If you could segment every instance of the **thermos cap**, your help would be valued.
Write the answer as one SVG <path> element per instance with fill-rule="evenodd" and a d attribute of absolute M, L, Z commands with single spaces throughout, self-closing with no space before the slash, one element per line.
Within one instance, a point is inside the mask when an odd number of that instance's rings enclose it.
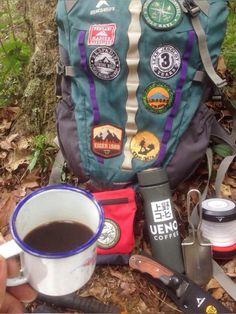
<path fill-rule="evenodd" d="M 141 186 L 149 186 L 162 184 L 168 182 L 168 178 L 166 170 L 163 168 L 157 167 L 159 168 L 150 168 L 137 173 L 139 184 Z"/>

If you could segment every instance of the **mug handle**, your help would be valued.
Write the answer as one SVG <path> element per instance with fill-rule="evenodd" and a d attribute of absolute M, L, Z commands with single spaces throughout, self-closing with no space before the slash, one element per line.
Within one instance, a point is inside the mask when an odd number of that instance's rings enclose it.
<path fill-rule="evenodd" d="M 23 252 L 21 248 L 20 248 L 14 240 L 11 240 L 1 245 L 0 246 L 0 255 L 7 259 L 14 256 L 18 255 Z M 9 287 L 21 285 L 27 283 L 27 278 L 22 275 L 24 274 L 20 275 L 20 276 L 12 278 L 8 278 L 7 281 L 6 285 Z"/>

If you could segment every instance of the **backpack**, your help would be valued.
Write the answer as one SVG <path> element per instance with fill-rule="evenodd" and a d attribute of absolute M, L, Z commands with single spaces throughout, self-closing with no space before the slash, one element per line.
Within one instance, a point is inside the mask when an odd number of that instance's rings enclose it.
<path fill-rule="evenodd" d="M 97 190 L 122 188 L 137 183 L 137 172 L 153 167 L 166 167 L 172 189 L 192 174 L 199 164 L 205 153 L 211 139 L 212 130 L 216 123 L 214 112 L 204 104 L 209 97 L 213 85 L 220 89 L 225 85 L 225 81 L 217 75 L 214 69 L 225 33 L 227 18 L 227 0 L 221 0 L 90 0 L 58 0 L 56 19 L 58 27 L 60 60 L 57 65 L 57 95 L 61 97 L 56 109 L 57 133 L 61 150 L 69 167 L 81 182 L 88 182 Z M 223 129 L 218 133 L 225 133 Z"/>

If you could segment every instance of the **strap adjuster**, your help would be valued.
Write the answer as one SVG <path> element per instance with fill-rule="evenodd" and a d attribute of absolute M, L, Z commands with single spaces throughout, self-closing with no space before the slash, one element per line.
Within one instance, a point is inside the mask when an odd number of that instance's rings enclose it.
<path fill-rule="evenodd" d="M 75 72 L 74 67 L 70 66 L 63 65 L 61 62 L 58 62 L 56 65 L 56 72 L 58 76 L 62 76 L 62 75 L 66 77 L 73 77 L 75 76 Z"/>
<path fill-rule="evenodd" d="M 199 7 L 195 2 L 194 0 L 184 0 L 183 5 L 191 16 L 193 17 L 197 16 L 200 12 L 200 8 Z"/>
<path fill-rule="evenodd" d="M 63 65 L 59 62 L 57 62 L 56 67 L 56 71 L 57 75 L 65 75 L 65 66 Z"/>

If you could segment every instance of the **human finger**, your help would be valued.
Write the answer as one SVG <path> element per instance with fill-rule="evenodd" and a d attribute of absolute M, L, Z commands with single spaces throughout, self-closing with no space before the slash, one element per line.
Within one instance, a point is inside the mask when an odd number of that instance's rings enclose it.
<path fill-rule="evenodd" d="M 15 313 L 13 314 L 20 313 L 24 313 L 24 308 L 22 304 L 13 296 L 8 293 L 6 293 L 5 296 L 4 301 L 0 309 L 0 313 Z"/>
<path fill-rule="evenodd" d="M 7 267 L 5 259 L 1 256 L 0 257 L 0 309 L 4 301 L 6 288 L 7 269 Z"/>
<path fill-rule="evenodd" d="M 29 303 L 36 299 L 37 295 L 37 292 L 27 284 L 22 285 L 13 287 L 8 287 L 7 290 L 10 293 L 14 296 L 21 301 L 25 303 Z M 7 274 L 9 278 L 11 278 L 19 276 L 20 272 L 20 266 L 19 259 L 15 257 L 14 257 L 7 259 Z M 0 243 L 2 242 L 6 242 L 4 238 L 0 236 Z"/>
<path fill-rule="evenodd" d="M 37 292 L 31 287 L 27 284 L 23 284 L 23 285 L 12 287 L 7 288 L 7 291 L 13 295 L 19 300 L 24 303 L 30 303 L 34 301 L 37 297 Z"/>
<path fill-rule="evenodd" d="M 37 292 L 27 284 L 25 284 L 21 285 L 12 287 L 8 287 L 7 290 L 8 291 L 18 299 L 23 302 L 28 303 L 32 302 L 37 296 Z M 18 261 L 16 259 L 12 258 L 10 259 L 9 259 L 7 264 L 8 266 L 8 274 L 9 278 L 15 277 L 19 276 L 20 270 L 20 265 Z"/>

